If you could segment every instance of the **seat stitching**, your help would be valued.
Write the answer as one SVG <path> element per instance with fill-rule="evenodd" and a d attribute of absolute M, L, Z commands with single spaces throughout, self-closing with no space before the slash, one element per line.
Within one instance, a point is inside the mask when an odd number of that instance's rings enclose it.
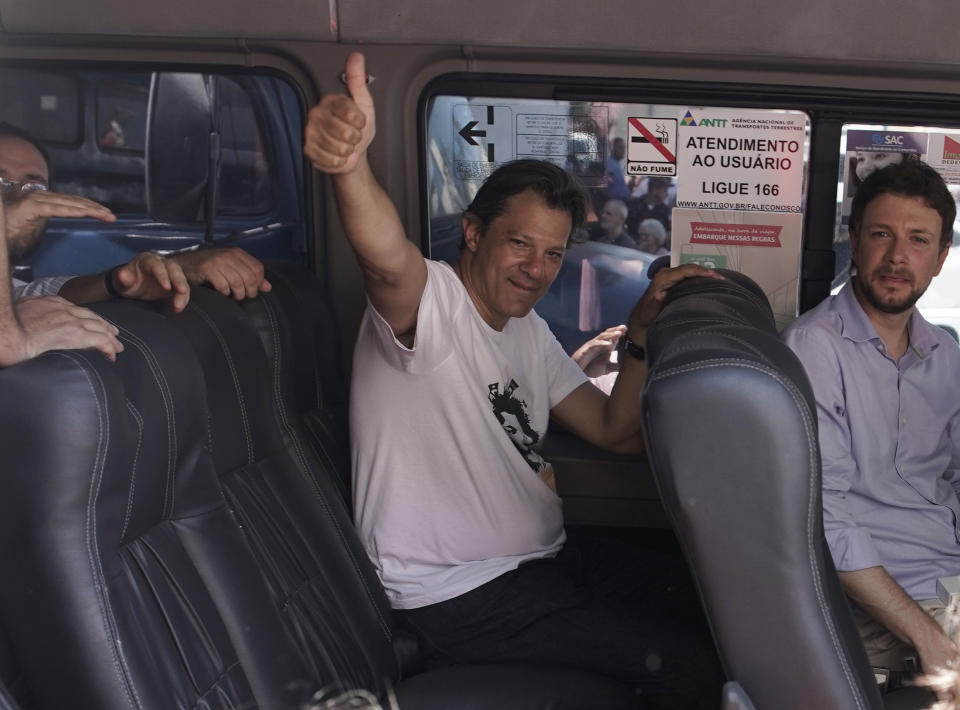
<path fill-rule="evenodd" d="M 127 530 L 132 514 L 133 500 L 135 495 L 136 483 L 136 477 L 144 430 L 143 418 L 133 403 L 127 398 L 125 402 L 128 411 L 135 420 L 137 424 L 137 442 L 132 464 L 132 473 L 125 514 L 120 536 L 121 541 L 125 540 Z"/>
<path fill-rule="evenodd" d="M 816 544 L 818 537 L 814 530 L 814 522 L 816 518 L 816 507 L 813 503 L 816 499 L 815 477 L 811 475 L 808 492 L 807 521 L 805 533 L 807 540 L 808 561 L 820 612 L 828 632 L 841 668 L 857 704 L 858 710 L 866 710 L 860 687 L 841 645 L 838 632 L 823 587 L 823 580 L 817 565 Z M 741 359 L 714 358 L 695 365 L 685 365 L 666 369 L 661 373 L 655 373 L 651 381 L 656 381 L 687 372 L 714 369 L 720 366 L 740 367 L 754 370 L 771 377 L 785 388 L 800 411 L 806 434 L 808 454 L 808 465 L 814 467 L 818 465 L 816 427 L 805 398 L 794 383 L 774 369 Z"/>
<path fill-rule="evenodd" d="M 319 369 L 317 365 L 318 358 L 316 357 L 317 343 L 311 338 L 309 342 L 313 356 L 311 359 L 314 376 L 313 379 L 315 399 L 319 406 L 325 406 L 324 396 Z M 278 279 L 282 280 L 284 284 L 290 291 L 295 293 L 297 289 L 294 280 L 287 274 L 271 270 L 271 283 L 277 284 Z M 277 299 L 282 301 L 278 294 Z M 324 287 L 323 291 L 325 294 L 326 290 Z"/>
<path fill-rule="evenodd" d="M 237 398 L 245 440 L 248 465 L 254 463 L 254 456 L 251 429 L 247 409 L 234 360 L 223 335 L 214 319 L 200 305 L 196 305 L 195 310 L 213 333 L 227 362 L 229 373 L 234 384 L 234 388 Z"/>
<path fill-rule="evenodd" d="M 240 665 L 239 660 L 235 661 L 226 666 L 220 674 L 210 682 L 209 686 L 202 694 L 198 694 L 197 702 L 192 706 L 195 709 L 199 707 L 209 710 L 211 706 L 205 698 L 211 691 L 225 696 L 221 699 L 231 700 L 232 699 L 225 695 L 220 683 L 227 675 Z M 224 707 L 228 706 L 224 703 Z"/>
<path fill-rule="evenodd" d="M 341 542 L 341 546 L 347 554 L 361 584 L 375 612 L 386 639 L 391 640 L 389 626 L 384 618 L 371 590 L 368 585 L 357 560 L 336 517 L 332 512 L 324 492 L 309 473 L 310 468 L 298 434 L 288 420 L 279 383 L 280 379 L 281 343 L 279 329 L 279 319 L 271 303 L 264 299 L 265 311 L 268 317 L 274 340 L 274 354 L 271 365 L 274 377 L 274 399 L 282 425 L 293 443 L 296 454 L 296 461 L 301 474 L 311 485 L 318 497 L 328 518 L 336 530 Z"/>
<path fill-rule="evenodd" d="M 142 355 L 157 386 L 162 398 L 167 424 L 167 457 L 164 490 L 164 506 L 163 513 L 164 517 L 172 517 L 175 501 L 174 471 L 178 453 L 177 447 L 176 424 L 173 407 L 173 400 L 165 374 L 159 364 L 155 354 L 142 338 L 135 333 L 128 331 L 124 331 L 124 335 L 131 343 L 136 345 Z"/>
<path fill-rule="evenodd" d="M 102 619 L 105 624 L 105 633 L 109 640 L 110 652 L 114 662 L 114 668 L 121 682 L 128 702 L 133 708 L 140 708 L 142 704 L 130 680 L 130 671 L 122 654 L 118 653 L 117 647 L 120 643 L 116 628 L 116 621 L 106 600 L 106 588 L 105 577 L 97 552 L 99 548 L 96 529 L 96 508 L 95 503 L 99 495 L 99 491 L 106 459 L 106 450 L 110 442 L 109 418 L 104 416 L 106 398 L 106 388 L 98 373 L 90 368 L 90 364 L 74 352 L 64 351 L 53 353 L 73 362 L 83 374 L 97 403 L 97 426 L 98 430 L 95 460 L 92 469 L 85 520 L 85 538 L 87 550 L 88 562 L 95 581 L 94 588 Z"/>

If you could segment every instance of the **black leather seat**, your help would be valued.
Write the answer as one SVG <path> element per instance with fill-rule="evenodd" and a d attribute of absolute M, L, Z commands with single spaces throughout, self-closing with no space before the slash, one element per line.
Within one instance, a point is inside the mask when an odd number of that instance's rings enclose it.
<path fill-rule="evenodd" d="M 164 318 L 126 303 L 107 303 L 97 309 L 120 328 L 125 350 L 113 365 L 93 351 L 53 352 L 0 372 L 0 390 L 4 391 L 2 438 L 5 464 L 0 499 L 0 562 L 6 578 L 0 588 L 0 618 L 37 708 L 213 708 L 290 707 L 314 688 L 286 634 L 252 555 L 224 502 L 209 455 L 204 378 L 188 343 Z"/>
<path fill-rule="evenodd" d="M 577 708 L 630 708 L 636 703 L 632 692 L 620 684 L 595 675 L 573 671 L 528 667 L 487 666 L 434 671 L 404 679 L 397 656 L 416 653 L 404 645 L 397 654 L 393 616 L 372 564 L 363 549 L 334 479 L 345 475 L 315 455 L 312 447 L 303 444 L 302 412 L 292 398 L 297 384 L 286 370 L 293 341 L 285 310 L 276 294 L 265 294 L 240 306 L 210 291 L 195 290 L 189 309 L 169 319 L 190 341 L 205 372 L 211 419 L 211 444 L 214 461 L 226 498 L 249 541 L 285 625 L 317 685 L 329 689 L 367 688 L 384 697 L 387 687 L 393 687 L 404 710 Z M 323 331 L 314 334 L 321 348 L 325 340 Z M 266 352 L 257 333 L 267 344 Z"/>
<path fill-rule="evenodd" d="M 698 583 L 727 676 L 741 686 L 728 688 L 727 707 L 762 710 L 864 710 L 884 707 L 838 579 L 823 535 L 816 409 L 809 383 L 797 357 L 779 340 L 769 307 L 749 278 L 726 271 L 727 282 L 694 278 L 673 288 L 647 340 L 651 369 L 642 404 L 648 450 L 660 493 Z"/>
<path fill-rule="evenodd" d="M 0 710 L 4 710 L 17 704 L 25 708 L 29 707 L 29 699 L 27 695 L 27 691 L 20 667 L 5 633 L 0 628 Z M 2 487 L 0 487 L 0 494 L 2 494 Z"/>
<path fill-rule="evenodd" d="M 349 387 L 341 357 L 342 341 L 329 295 L 315 276 L 299 265 L 290 262 L 275 260 L 266 262 L 266 275 L 273 287 L 270 298 L 245 300 L 242 304 L 259 332 L 268 355 L 283 377 L 278 386 L 289 387 L 286 397 L 291 415 L 298 415 L 302 443 L 311 449 L 342 495 L 348 511 L 352 510 L 348 415 Z M 273 314 L 282 311 L 282 319 Z"/>
<path fill-rule="evenodd" d="M 5 686 L 0 682 L 0 710 L 19 710 L 17 705 L 12 696 L 7 690 Z"/>
<path fill-rule="evenodd" d="M 361 547 L 331 471 L 297 438 L 298 416 L 277 361 L 270 363 L 247 313 L 230 300 L 200 288 L 185 313 L 173 315 L 163 305 L 111 302 L 96 309 L 119 326 L 126 349 L 113 365 L 94 352 L 54 352 L 0 372 L 5 469 L 0 498 L 0 564 L 8 576 L 0 590 L 0 623 L 8 631 L 15 662 L 38 710 L 61 708 L 294 708 L 314 691 L 363 686 L 382 693 L 392 685 L 404 710 L 575 708 L 632 708 L 634 693 L 620 684 L 589 673 L 520 666 L 456 668 L 403 678 L 394 651 L 393 618 L 372 566 Z M 288 328 L 278 302 L 265 297 L 261 304 L 276 306 L 276 334 Z"/>
<path fill-rule="evenodd" d="M 274 388 L 280 378 L 276 362 L 269 363 L 261 342 L 244 311 L 236 304 L 207 289 L 194 289 L 189 309 L 179 314 L 168 313 L 170 325 L 183 332 L 204 370 L 210 419 L 210 441 L 214 466 L 229 507 L 241 525 L 289 635 L 294 640 L 318 687 L 337 689 L 363 688 L 383 694 L 385 681 L 399 676 L 391 644 L 391 610 L 356 534 L 334 478 L 340 472 L 326 471 L 305 441 L 288 391 L 280 394 Z"/>

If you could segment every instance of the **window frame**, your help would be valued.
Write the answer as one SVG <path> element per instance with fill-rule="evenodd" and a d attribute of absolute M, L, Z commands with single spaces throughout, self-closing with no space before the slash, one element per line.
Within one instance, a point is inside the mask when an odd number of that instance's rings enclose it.
<path fill-rule="evenodd" d="M 833 236 L 835 232 L 837 183 L 840 170 L 841 127 L 846 123 L 905 125 L 931 125 L 960 129 L 960 96 L 954 94 L 753 83 L 684 81 L 510 74 L 454 72 L 438 76 L 426 84 L 420 94 L 417 107 L 417 144 L 419 185 L 426 188 L 428 175 L 427 136 L 428 107 L 432 98 L 439 95 L 479 96 L 496 98 L 660 104 L 794 110 L 808 114 L 811 127 L 802 242 L 799 313 L 809 310 L 829 295 L 834 272 Z M 425 188 L 420 193 L 421 252 L 430 254 L 430 217 Z"/>
<path fill-rule="evenodd" d="M 329 278 L 326 263 L 327 244 L 316 239 L 316 220 L 322 218 L 323 207 L 309 198 L 315 190 L 313 175 L 302 153 L 302 138 L 278 118 L 285 115 L 297 121 L 301 135 L 305 123 L 312 86 L 304 86 L 302 74 L 267 65 L 243 66 L 207 62 L 143 61 L 37 59 L 14 58 L 4 61 L 5 69 L 28 70 L 73 77 L 77 82 L 80 104 L 78 129 L 81 142 L 76 145 L 50 142 L 52 147 L 79 150 L 92 141 L 100 151 L 96 127 L 98 93 L 94 85 L 91 101 L 89 81 L 97 83 L 106 77 L 155 72 L 185 72 L 214 74 L 235 79 L 255 81 L 261 78 L 282 82 L 289 91 L 289 98 L 272 89 L 252 102 L 257 120 L 278 125 L 276 137 L 269 130 L 264 133 L 264 148 L 272 154 L 270 165 L 274 194 L 273 203 L 267 211 L 256 215 L 222 215 L 217 219 L 233 221 L 235 231 L 253 230 L 251 248 L 273 250 L 272 246 L 263 247 L 272 232 L 293 230 L 294 237 L 280 251 L 295 250 L 297 259 L 315 271 L 324 282 Z M 144 211 L 134 213 L 118 213 L 118 222 L 108 225 L 92 225 L 82 220 L 59 220 L 50 223 L 51 233 L 57 230 L 103 236 L 112 241 L 123 235 L 134 252 L 153 247 L 164 253 L 195 247 L 204 232 L 202 222 L 188 226 L 156 222 Z M 33 267 L 32 277 L 54 275 L 68 267 L 73 274 L 109 267 L 101 257 L 72 250 L 60 252 L 39 268 Z M 136 155 L 127 152 L 111 151 L 103 154 L 110 160 L 129 160 Z M 157 246 L 150 241 L 169 237 L 168 244 Z M 296 207 L 289 210 L 281 208 L 285 200 Z M 58 176 L 55 164 L 52 175 L 55 186 Z M 24 263 L 29 274 L 33 258 Z M 291 196 L 280 200 L 281 191 Z M 222 246 L 239 245 L 231 240 Z M 229 230 L 224 230 L 217 235 L 226 236 Z"/>

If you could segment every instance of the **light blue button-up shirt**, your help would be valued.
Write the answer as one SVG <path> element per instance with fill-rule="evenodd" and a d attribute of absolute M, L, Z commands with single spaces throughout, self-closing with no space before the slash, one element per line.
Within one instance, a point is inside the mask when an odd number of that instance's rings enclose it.
<path fill-rule="evenodd" d="M 33 297 L 57 295 L 66 282 L 75 277 L 69 276 L 57 276 L 55 277 L 45 277 L 37 279 L 31 282 L 24 282 L 15 278 L 11 278 L 12 287 L 15 301 Z"/>
<path fill-rule="evenodd" d="M 895 581 L 915 600 L 935 598 L 937 578 L 960 574 L 960 353 L 960 349 L 945 331 L 927 323 L 915 309 L 909 321 L 910 346 L 898 363 L 888 356 L 884 344 L 848 284 L 841 291 L 795 321 L 783 334 L 804 365 L 817 401 L 820 446 L 823 466 L 824 531 L 838 571 L 851 571 L 882 565 Z"/>

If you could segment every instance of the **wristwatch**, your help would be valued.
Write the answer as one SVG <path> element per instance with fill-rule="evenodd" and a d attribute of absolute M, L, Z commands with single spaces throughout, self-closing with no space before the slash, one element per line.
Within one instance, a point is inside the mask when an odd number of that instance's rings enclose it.
<path fill-rule="evenodd" d="M 624 351 L 639 361 L 645 361 L 646 357 L 646 353 L 644 347 L 635 343 L 629 338 L 625 336 L 624 343 Z"/>
<path fill-rule="evenodd" d="M 104 287 L 109 297 L 114 299 L 123 297 L 121 293 L 116 288 L 114 285 L 113 279 L 115 272 L 124 264 L 120 264 L 111 268 L 104 273 Z"/>

